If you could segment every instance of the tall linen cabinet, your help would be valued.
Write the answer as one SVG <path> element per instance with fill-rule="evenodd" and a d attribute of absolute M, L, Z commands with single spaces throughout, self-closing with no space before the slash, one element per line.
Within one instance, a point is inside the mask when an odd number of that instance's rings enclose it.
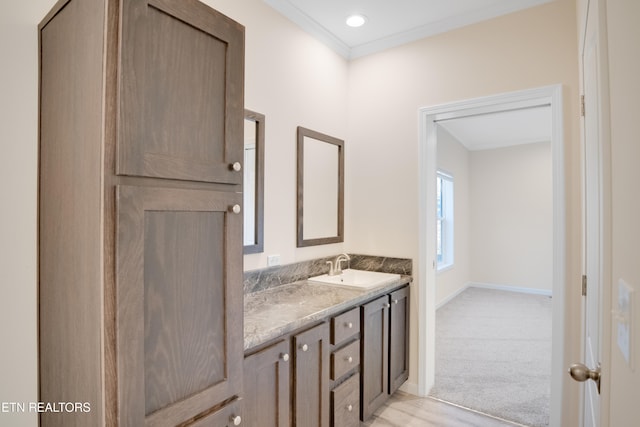
<path fill-rule="evenodd" d="M 196 0 L 60 0 L 39 26 L 40 98 L 39 161 L 39 400 L 46 402 L 87 402 L 82 411 L 44 412 L 40 419 L 42 426 L 223 426 L 241 423 L 243 339 L 242 234 L 242 195 L 244 47 L 244 27 Z"/>

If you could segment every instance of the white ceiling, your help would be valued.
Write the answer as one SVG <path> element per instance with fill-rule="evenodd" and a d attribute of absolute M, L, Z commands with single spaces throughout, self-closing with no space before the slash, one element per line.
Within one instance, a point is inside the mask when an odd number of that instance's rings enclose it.
<path fill-rule="evenodd" d="M 347 59 L 352 59 L 475 23 L 520 10 L 550 2 L 555 0 L 317 0 L 262 0 Z M 549 106 L 446 120 L 439 123 L 470 150 L 485 149 L 551 140 L 551 119 Z M 359 28 L 350 28 L 345 23 L 346 18 L 355 13 L 366 15 L 367 23 Z"/>
<path fill-rule="evenodd" d="M 541 106 L 529 108 L 446 120 L 436 122 L 465 146 L 470 151 L 499 148 L 515 145 L 551 141 L 551 106 Z"/>
<path fill-rule="evenodd" d="M 268 4 L 339 53 L 347 58 L 355 58 L 464 26 L 548 2 L 552 0 L 359 0 L 263 0 Z M 367 23 L 361 28 L 350 28 L 345 23 L 346 18 L 355 13 L 361 14 L 367 17 Z"/>

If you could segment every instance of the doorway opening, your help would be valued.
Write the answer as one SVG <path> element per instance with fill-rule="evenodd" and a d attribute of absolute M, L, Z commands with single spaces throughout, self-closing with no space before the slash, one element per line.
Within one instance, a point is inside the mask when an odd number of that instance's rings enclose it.
<path fill-rule="evenodd" d="M 562 314 L 564 305 L 565 249 L 565 209 L 563 138 L 562 89 L 559 84 L 545 87 L 467 100 L 419 109 L 420 130 L 419 187 L 420 191 L 419 210 L 419 230 L 418 288 L 419 292 L 418 307 L 418 372 L 417 395 L 426 396 L 434 385 L 435 365 L 436 258 L 436 198 L 437 148 L 438 140 L 437 123 L 444 120 L 513 111 L 544 106 L 549 106 L 551 119 L 552 195 L 553 211 L 552 290 L 553 298 L 552 321 L 554 325 L 552 335 L 550 425 L 559 425 L 562 414 L 561 402 L 564 352 L 564 322 Z"/>

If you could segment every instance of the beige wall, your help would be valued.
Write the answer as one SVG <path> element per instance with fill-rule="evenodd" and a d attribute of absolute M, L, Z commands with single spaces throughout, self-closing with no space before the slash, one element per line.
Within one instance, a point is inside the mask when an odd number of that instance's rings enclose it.
<path fill-rule="evenodd" d="M 561 0 L 379 53 L 348 63 L 258 0 L 205 0 L 209 4 L 246 26 L 246 107 L 266 115 L 265 253 L 245 257 L 246 270 L 266 266 L 266 255 L 279 253 L 284 263 L 347 251 L 413 258 L 417 264 L 418 136 L 417 113 L 419 107 L 492 94 L 561 83 L 564 90 L 569 215 L 579 216 L 579 179 L 575 176 L 577 165 L 577 73 L 575 12 L 573 0 Z M 0 163 L 3 206 L 0 223 L 0 269 L 2 276 L 0 307 L 0 401 L 29 401 L 36 400 L 36 239 L 37 109 L 37 24 L 55 1 L 0 2 L 0 31 L 3 62 L 0 73 L 3 96 L 0 101 L 3 125 L 0 129 Z M 346 207 L 345 244 L 295 249 L 295 126 L 302 125 L 346 140 Z M 580 224 L 569 226 L 569 277 L 579 277 L 579 250 L 575 249 Z M 411 382 L 416 382 L 416 314 L 413 306 Z M 11 417 L 2 413 L 2 422 L 17 426 L 36 425 L 34 416 Z M 568 280 L 568 293 L 580 288 L 576 280 Z M 568 306 L 567 319 L 575 318 L 574 307 Z M 572 345 L 567 356 L 577 359 Z"/>
<path fill-rule="evenodd" d="M 551 145 L 543 142 L 489 150 L 474 151 L 470 153 L 471 211 L 471 268 L 470 277 L 473 282 L 519 287 L 551 292 L 553 267 L 553 223 Z"/>
<path fill-rule="evenodd" d="M 579 96 L 575 4 L 574 0 L 560 0 L 429 38 L 355 60 L 350 65 L 348 125 L 350 150 L 347 164 L 348 212 L 346 224 L 348 249 L 373 254 L 379 253 L 413 258 L 415 267 L 418 261 L 418 130 L 417 113 L 419 108 L 478 97 L 556 84 L 563 84 L 567 210 L 567 282 L 566 295 L 573 295 L 580 290 L 580 222 L 574 219 L 580 217 L 579 141 L 577 100 Z M 417 384 L 417 342 L 418 330 L 416 298 L 412 298 L 411 384 Z M 567 297 L 565 320 L 569 332 L 579 331 L 579 301 Z M 576 425 L 570 414 L 576 413 L 577 390 L 568 388 L 565 383 L 563 392 L 566 399 L 564 426 Z M 564 362 L 579 357 L 579 343 L 568 340 Z M 413 295 L 418 297 L 421 278 L 415 277 Z"/>
<path fill-rule="evenodd" d="M 267 255 L 279 254 L 283 264 L 344 252 L 344 244 L 334 244 L 296 249 L 296 127 L 300 125 L 342 139 L 347 139 L 347 112 L 348 62 L 274 10 L 261 0 L 201 0 L 245 26 L 246 59 L 245 68 L 245 107 L 266 115 L 265 138 L 265 182 L 264 253 L 244 256 L 244 270 L 250 270 L 266 267 Z M 347 163 L 349 156 L 349 141 L 345 147 Z"/>
<path fill-rule="evenodd" d="M 36 243 L 37 112 L 38 75 L 37 62 L 37 24 L 53 4 L 55 0 L 34 0 L 22 2 L 0 2 L 0 50 L 3 56 L 0 69 L 0 115 L 2 122 L 0 129 L 0 193 L 2 197 L 2 207 L 0 215 L 0 402 L 24 402 L 37 401 L 36 260 Z M 36 414 L 0 413 L 0 425 L 9 425 L 17 427 L 36 425 Z"/>
<path fill-rule="evenodd" d="M 470 197 L 469 192 L 470 182 L 469 171 L 470 173 L 469 151 L 454 137 L 441 126 L 437 126 L 437 167 L 451 174 L 454 180 L 454 265 L 450 268 L 437 273 L 436 300 L 436 307 L 448 298 L 462 290 L 470 280 L 470 240 L 471 236 L 470 225 Z"/>
<path fill-rule="evenodd" d="M 635 352 L 632 356 L 635 369 L 631 369 L 624 360 L 616 344 L 616 323 L 613 322 L 611 350 L 611 374 L 610 427 L 630 427 L 636 425 L 640 417 L 638 394 L 640 387 L 640 254 L 639 246 L 640 238 L 640 202 L 638 186 L 640 182 L 640 145 L 639 139 L 640 128 L 638 100 L 640 96 L 640 51 L 638 47 L 640 32 L 638 21 L 640 14 L 640 2 L 625 0 L 606 0 L 609 63 L 612 172 L 612 270 L 612 309 L 616 308 L 618 297 L 618 282 L 621 278 L 634 289 L 635 318 L 633 322 L 632 330 Z"/>
<path fill-rule="evenodd" d="M 495 285 L 522 288 L 551 293 L 553 269 L 552 247 L 553 243 L 553 225 L 551 144 L 546 142 L 470 152 L 443 128 L 438 126 L 438 167 L 453 174 L 455 185 L 454 217 L 455 221 L 454 264 L 452 268 L 437 273 L 436 302 L 437 307 L 470 284 Z"/>
<path fill-rule="evenodd" d="M 296 126 L 301 125 L 343 139 L 347 138 L 347 104 L 348 62 L 284 18 L 260 0 L 206 0 L 205 2 L 246 26 L 246 66 L 245 107 L 266 114 L 265 253 L 245 256 L 245 270 L 266 266 L 266 254 L 281 254 L 282 264 L 344 252 L 343 243 L 296 250 Z M 36 255 L 37 147 L 37 25 L 56 0 L 31 0 L 24 2 L 0 2 L 0 30 L 3 64 L 0 70 L 2 93 L 0 108 L 3 124 L 0 128 L 0 169 L 3 200 L 0 224 L 0 349 L 0 401 L 28 402 L 37 400 Z M 0 425 L 24 426 L 36 424 L 34 415 L 13 415 L 0 413 Z"/>

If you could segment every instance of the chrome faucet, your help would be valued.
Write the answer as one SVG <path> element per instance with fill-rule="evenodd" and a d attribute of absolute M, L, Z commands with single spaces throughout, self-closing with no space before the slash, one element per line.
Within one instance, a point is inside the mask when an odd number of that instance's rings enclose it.
<path fill-rule="evenodd" d="M 330 265 L 330 270 L 328 274 L 331 276 L 342 274 L 342 263 L 346 261 L 348 264 L 348 269 L 350 266 L 350 256 L 344 253 L 337 256 L 334 262 L 330 261 L 325 262 Z"/>

